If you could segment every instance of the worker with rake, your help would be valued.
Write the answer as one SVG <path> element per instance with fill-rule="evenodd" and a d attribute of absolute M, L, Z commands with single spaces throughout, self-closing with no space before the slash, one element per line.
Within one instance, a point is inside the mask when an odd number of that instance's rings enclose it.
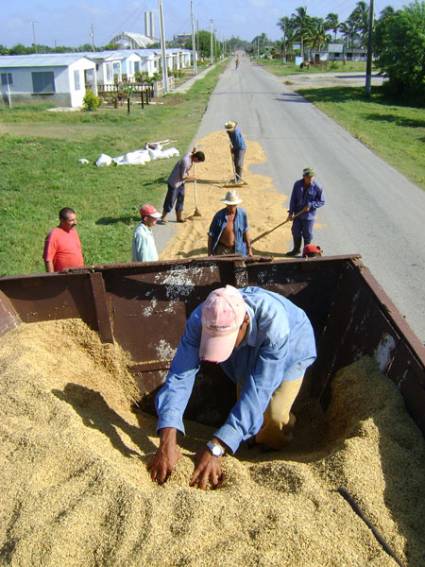
<path fill-rule="evenodd" d="M 186 327 L 165 382 L 156 399 L 160 445 L 149 467 L 152 480 L 161 484 L 167 480 L 180 457 L 180 450 L 177 443 L 177 432 L 184 433 L 183 415 L 194 385 L 195 378 L 202 360 L 220 364 L 227 376 L 237 386 L 238 398 L 224 423 L 197 453 L 190 485 L 204 489 L 209 486 L 216 488 L 222 482 L 221 457 L 227 452 L 235 453 L 242 441 L 251 441 L 273 449 L 281 449 L 290 439 L 295 420 L 291 409 L 301 387 L 305 371 L 316 359 L 316 351 L 314 333 L 310 322 L 303 310 L 281 295 L 256 287 L 235 288 L 228 285 L 210 293 L 205 301 L 194 310 L 186 323 Z"/>
<path fill-rule="evenodd" d="M 168 187 L 166 196 L 164 201 L 162 214 L 158 224 L 166 224 L 166 215 L 171 212 L 174 207 L 176 212 L 176 219 L 178 223 L 187 222 L 183 218 L 183 213 L 185 193 L 185 182 L 193 181 L 193 178 L 189 177 L 189 172 L 193 164 L 205 161 L 205 154 L 201 151 L 197 151 L 195 147 L 191 153 L 186 154 L 183 158 L 176 163 L 168 179 Z"/>
<path fill-rule="evenodd" d="M 233 182 L 236 184 L 247 184 L 243 179 L 243 167 L 246 150 L 246 144 L 237 122 L 233 121 L 229 121 L 225 123 L 225 128 L 230 140 L 232 165 L 234 176 Z"/>
<path fill-rule="evenodd" d="M 303 169 L 303 177 L 294 184 L 290 200 L 287 220 L 292 221 L 293 249 L 285 255 L 291 257 L 300 255 L 302 240 L 304 240 L 304 247 L 313 241 L 313 228 L 317 209 L 321 207 L 325 204 L 323 189 L 315 179 L 315 173 L 312 168 L 308 167 Z"/>
<path fill-rule="evenodd" d="M 226 206 L 215 214 L 211 223 L 208 234 L 208 255 L 223 255 L 236 254 L 253 256 L 248 228 L 248 223 L 246 211 L 242 208 L 238 206 L 242 201 L 235 190 L 227 191 L 223 201 Z"/>

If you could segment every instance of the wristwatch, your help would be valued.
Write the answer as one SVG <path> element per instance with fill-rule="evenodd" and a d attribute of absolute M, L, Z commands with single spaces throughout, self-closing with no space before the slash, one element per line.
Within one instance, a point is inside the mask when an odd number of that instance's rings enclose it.
<path fill-rule="evenodd" d="M 217 457 L 221 457 L 225 454 L 225 449 L 220 445 L 211 441 L 207 442 L 207 447 L 213 456 Z"/>

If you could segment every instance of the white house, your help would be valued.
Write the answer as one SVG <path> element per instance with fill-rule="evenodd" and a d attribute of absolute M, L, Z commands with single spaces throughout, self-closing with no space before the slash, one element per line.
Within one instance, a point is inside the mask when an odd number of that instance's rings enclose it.
<path fill-rule="evenodd" d="M 84 52 L 84 56 L 93 61 L 96 66 L 98 84 L 111 84 L 122 81 L 123 67 L 123 62 L 126 58 L 121 51 L 102 51 L 98 52 Z"/>
<path fill-rule="evenodd" d="M 12 103 L 27 100 L 46 100 L 57 106 L 81 107 L 86 93 L 86 88 L 91 88 L 96 94 L 96 67 L 94 63 L 80 53 L 68 53 L 66 54 L 41 54 L 6 56 L 0 56 L 1 101 L 5 103 L 10 99 Z"/>
<path fill-rule="evenodd" d="M 141 58 L 141 66 L 140 71 L 143 72 L 148 73 L 149 77 L 152 77 L 156 73 L 160 73 L 160 61 L 161 57 L 160 50 L 156 49 L 139 49 L 135 51 Z"/>
<path fill-rule="evenodd" d="M 187 68 L 191 66 L 192 54 L 190 50 L 179 48 L 171 48 L 166 50 L 171 53 L 173 58 L 172 62 L 173 66 L 172 69 L 177 70 Z"/>

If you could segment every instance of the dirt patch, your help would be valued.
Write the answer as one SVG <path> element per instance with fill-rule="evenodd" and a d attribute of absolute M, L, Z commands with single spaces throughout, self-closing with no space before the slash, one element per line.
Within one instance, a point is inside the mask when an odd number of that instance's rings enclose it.
<path fill-rule="evenodd" d="M 91 124 L 86 125 L 82 124 L 75 125 L 36 123 L 32 122 L 30 123 L 21 123 L 17 124 L 13 123 L 0 123 L 0 135 L 9 134 L 16 136 L 31 137 L 37 137 L 55 139 L 62 139 L 78 141 L 91 139 L 100 136 L 110 136 L 110 126 L 97 124 L 94 128 Z"/>
<path fill-rule="evenodd" d="M 365 85 L 365 74 L 361 72 L 352 71 L 354 72 L 317 73 L 305 74 L 300 73 L 298 74 L 288 75 L 283 82 L 292 90 L 296 90 L 306 88 L 319 88 L 342 87 L 361 87 Z M 383 84 L 384 78 L 373 74 L 371 81 L 372 86 L 378 86 Z"/>
<path fill-rule="evenodd" d="M 265 453 L 244 449 L 237 458 L 229 456 L 224 459 L 225 481 L 219 490 L 202 492 L 188 487 L 196 447 L 211 435 L 211 429 L 189 422 L 183 445 L 183 457 L 169 482 L 163 488 L 151 483 L 146 465 L 156 448 L 155 419 L 145 414 L 134 414 L 129 407 L 137 393 L 126 369 L 127 357 L 118 347 L 101 345 L 97 335 L 79 321 L 24 325 L 0 339 L 0 489 L 3 495 L 0 516 L 0 564 L 24 567 L 37 565 L 50 566 L 208 566 L 233 565 L 290 567 L 348 565 L 395 566 L 363 523 L 335 490 L 341 485 L 349 490 L 407 565 L 422 567 L 425 544 L 422 524 L 425 511 L 425 450 L 422 436 L 405 411 L 399 392 L 390 381 L 380 375 L 371 360 L 364 359 L 340 373 L 335 382 L 333 397 L 321 439 L 283 453 Z M 317 414 L 312 422 L 323 421 L 323 415 Z"/>

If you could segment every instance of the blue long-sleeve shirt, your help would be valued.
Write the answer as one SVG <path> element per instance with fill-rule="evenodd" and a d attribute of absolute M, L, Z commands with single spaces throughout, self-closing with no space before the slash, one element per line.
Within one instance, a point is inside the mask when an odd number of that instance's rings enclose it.
<path fill-rule="evenodd" d="M 290 200 L 289 213 L 297 214 L 299 212 L 306 206 L 310 207 L 309 211 L 297 217 L 304 220 L 314 220 L 317 208 L 322 207 L 325 203 L 324 193 L 322 187 L 314 180 L 309 186 L 305 188 L 303 179 L 300 179 L 294 184 Z"/>
<path fill-rule="evenodd" d="M 237 127 L 232 131 L 228 131 L 228 133 L 233 149 L 237 151 L 242 150 L 246 150 L 246 144 L 240 129 L 241 128 Z"/>
<path fill-rule="evenodd" d="M 240 397 L 230 412 L 226 421 L 213 435 L 222 440 L 234 453 L 242 441 L 256 434 L 262 426 L 264 413 L 274 392 L 283 381 L 301 378 L 316 358 L 316 350 L 313 330 L 310 322 L 303 310 L 297 307 L 289 300 L 278 294 L 256 287 L 247 287 L 239 290 L 246 304 L 249 317 L 249 326 L 247 334 L 243 342 L 221 366 L 229 378 L 240 387 Z M 156 405 L 158 416 L 158 430 L 167 427 L 175 428 L 184 433 L 183 414 L 189 399 L 200 364 L 199 351 L 201 332 L 202 304 L 193 311 L 186 324 L 186 328 L 173 361 L 165 383 L 157 394 Z"/>
<path fill-rule="evenodd" d="M 243 237 L 248 230 L 248 223 L 246 211 L 243 208 L 237 207 L 234 222 L 235 246 L 235 253 L 243 255 L 247 255 L 247 247 Z M 211 223 L 208 234 L 212 238 L 213 244 L 212 250 L 213 254 L 220 240 L 222 234 L 227 225 L 227 209 L 225 208 L 216 213 Z"/>

